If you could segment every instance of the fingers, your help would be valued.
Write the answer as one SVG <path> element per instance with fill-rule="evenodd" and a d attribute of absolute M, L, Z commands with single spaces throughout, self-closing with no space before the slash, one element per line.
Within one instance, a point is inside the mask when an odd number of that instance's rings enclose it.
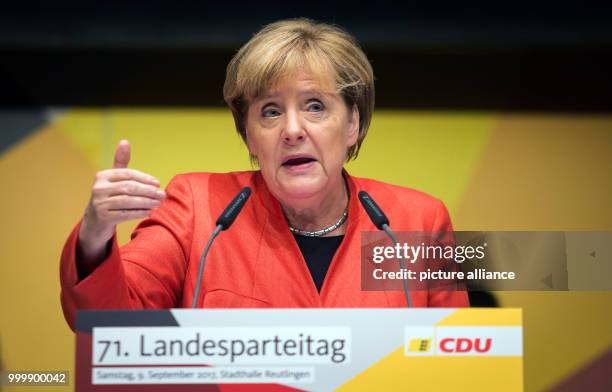
<path fill-rule="evenodd" d="M 166 195 L 164 191 L 155 186 L 131 180 L 112 182 L 98 180 L 92 189 L 91 210 L 92 220 L 98 223 L 99 227 L 114 225 L 126 220 L 139 219 L 149 216 L 152 209 L 158 208 Z M 115 170 L 128 170 L 126 169 L 112 169 Z"/>
<path fill-rule="evenodd" d="M 108 183 L 102 183 L 94 187 L 94 193 L 97 195 L 109 197 L 124 195 L 131 196 L 138 196 L 145 197 L 157 200 L 161 200 L 164 199 L 166 195 L 164 191 L 155 186 L 141 183 L 133 180 L 123 181 Z"/>
<path fill-rule="evenodd" d="M 115 210 L 109 211 L 109 215 L 113 217 L 115 221 L 120 222 L 137 219 L 141 219 L 145 218 L 149 216 L 151 211 L 149 210 L 143 210 L 139 209 L 129 210 L 124 209 L 122 210 Z"/>
<path fill-rule="evenodd" d="M 162 200 L 139 196 L 121 195 L 109 197 L 95 194 L 91 201 L 89 213 L 90 217 L 90 222 L 94 222 L 97 228 L 113 226 L 126 220 L 139 219 L 150 216 L 152 210 L 158 208 Z"/>
<path fill-rule="evenodd" d="M 160 185 L 160 181 L 156 178 L 150 175 L 134 169 L 122 168 L 124 169 L 114 169 L 106 170 L 102 171 L 97 174 L 98 179 L 104 179 L 110 182 L 114 182 L 130 180 L 136 181 L 144 184 L 148 184 L 157 187 Z"/>
<path fill-rule="evenodd" d="M 105 245 L 112 236 L 115 230 L 115 226 L 121 222 L 149 217 L 153 209 L 158 208 L 166 195 L 164 191 L 160 189 L 160 181 L 154 177 L 140 171 L 128 168 L 131 153 L 130 143 L 126 140 L 121 140 L 117 146 L 114 157 L 112 169 L 100 171 L 96 175 L 89 204 L 86 209 L 79 234 L 79 239 L 82 249 L 87 248 L 86 253 L 94 254 Z"/>
<path fill-rule="evenodd" d="M 121 140 L 118 145 L 115 152 L 113 167 L 114 169 L 127 168 L 130 160 L 130 154 L 131 154 L 129 141 L 125 140 Z"/>
<path fill-rule="evenodd" d="M 153 198 L 134 196 L 121 195 L 108 198 L 106 203 L 109 211 L 130 210 L 147 210 L 159 207 L 160 203 L 160 200 L 152 199 Z"/>

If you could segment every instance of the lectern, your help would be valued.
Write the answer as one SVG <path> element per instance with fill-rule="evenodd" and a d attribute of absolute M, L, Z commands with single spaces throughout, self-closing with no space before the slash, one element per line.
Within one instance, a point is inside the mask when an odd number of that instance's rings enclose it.
<path fill-rule="evenodd" d="M 520 309 L 473 309 L 426 308 L 420 309 L 215 309 L 203 310 L 177 309 L 150 311 L 82 311 L 77 314 L 76 391 L 297 391 L 361 390 L 470 391 L 519 391 L 523 389 L 523 363 L 522 314 Z"/>

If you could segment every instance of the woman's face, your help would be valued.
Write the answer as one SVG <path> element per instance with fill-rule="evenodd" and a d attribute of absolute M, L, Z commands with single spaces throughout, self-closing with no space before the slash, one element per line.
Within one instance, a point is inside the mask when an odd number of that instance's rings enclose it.
<path fill-rule="evenodd" d="M 250 102 L 247 118 L 247 142 L 250 153 L 257 157 L 263 177 L 272 193 L 282 201 L 289 202 L 303 200 L 318 196 L 324 197 L 331 192 L 341 191 L 343 185 L 342 170 L 348 148 L 356 143 L 358 137 L 359 117 L 357 109 L 349 110 L 340 94 L 335 91 L 332 78 L 321 81 L 304 72 L 276 84 L 264 95 Z"/>

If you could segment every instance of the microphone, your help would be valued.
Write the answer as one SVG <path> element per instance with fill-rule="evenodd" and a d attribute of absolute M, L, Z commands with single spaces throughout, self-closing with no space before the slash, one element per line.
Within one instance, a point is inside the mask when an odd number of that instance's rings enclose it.
<path fill-rule="evenodd" d="M 374 225 L 380 230 L 384 230 L 384 225 L 389 225 L 389 221 L 385 214 L 367 192 L 363 191 L 359 191 L 358 196 L 360 201 Z"/>
<path fill-rule="evenodd" d="M 196 308 L 197 301 L 201 284 L 205 262 L 205 260 L 213 241 L 221 231 L 226 230 L 230 227 L 244 206 L 251 194 L 251 187 L 243 187 L 240 191 L 224 210 L 216 221 L 216 227 L 210 237 L 202 254 L 200 261 L 197 280 L 192 303 L 192 308 Z"/>
<path fill-rule="evenodd" d="M 251 194 L 251 187 L 244 187 L 240 191 L 226 208 L 221 214 L 217 220 L 215 225 L 221 225 L 223 230 L 228 229 L 234 221 L 248 199 Z"/>
<path fill-rule="evenodd" d="M 366 191 L 361 190 L 358 194 L 358 197 L 363 207 L 374 225 L 380 230 L 382 230 L 389 236 L 393 243 L 397 246 L 398 242 L 393 232 L 390 228 L 388 219 L 382 210 Z M 413 306 L 410 294 L 408 282 L 404 275 L 403 282 L 403 286 L 408 308 L 412 308 Z M 403 258 L 398 253 L 398 259 L 401 271 L 405 271 L 405 264 Z"/>

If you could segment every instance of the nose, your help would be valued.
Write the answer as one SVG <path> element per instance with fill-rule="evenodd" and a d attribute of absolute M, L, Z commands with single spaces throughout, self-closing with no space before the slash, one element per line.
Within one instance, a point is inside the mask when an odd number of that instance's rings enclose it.
<path fill-rule="evenodd" d="M 286 113 L 286 119 L 283 130 L 282 135 L 283 141 L 288 144 L 294 145 L 303 141 L 306 137 L 306 133 L 304 127 L 297 110 L 288 110 Z"/>

